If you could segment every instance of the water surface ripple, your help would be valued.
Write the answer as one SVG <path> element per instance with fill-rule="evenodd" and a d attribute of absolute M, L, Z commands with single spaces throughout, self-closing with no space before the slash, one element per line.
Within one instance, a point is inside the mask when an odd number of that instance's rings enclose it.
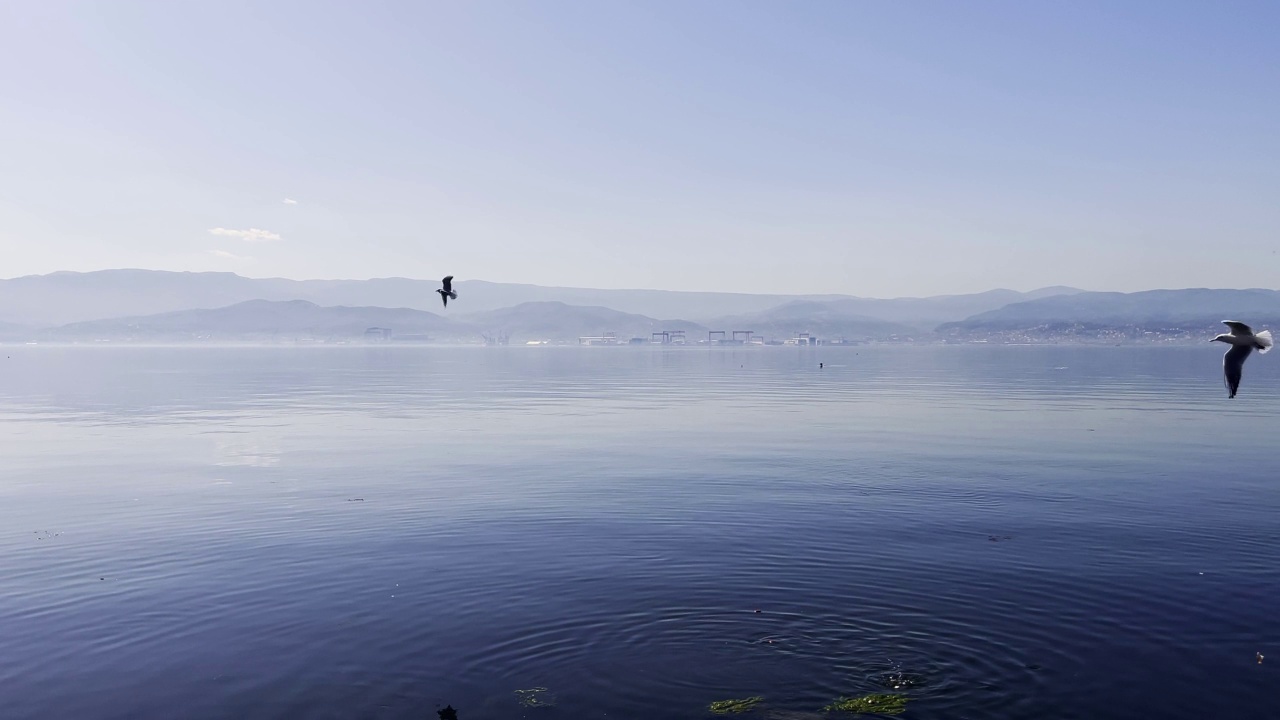
<path fill-rule="evenodd" d="M 809 717 L 838 695 L 904 691 L 910 718 L 1272 718 L 1280 706 L 1280 482 L 1271 459 L 1280 381 L 1272 356 L 1251 359 L 1239 398 L 1225 399 L 1216 348 L 943 347 L 697 348 L 67 348 L 9 347 L 0 384 L 0 692 L 5 718 L 426 718 L 448 703 L 466 720 L 517 718 L 703 718 L 712 699 L 765 695 L 758 717 Z M 521 708 L 514 690 L 546 686 L 555 708 Z"/>

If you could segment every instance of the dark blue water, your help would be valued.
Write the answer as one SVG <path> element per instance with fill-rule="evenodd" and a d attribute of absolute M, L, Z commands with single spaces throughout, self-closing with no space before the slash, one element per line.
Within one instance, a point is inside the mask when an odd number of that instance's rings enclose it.
<path fill-rule="evenodd" d="M 1280 428 L 1280 359 L 1251 357 L 1239 397 L 1228 402 L 1219 375 L 1220 347 L 1083 348 L 1065 347 L 254 349 L 0 348 L 0 626 L 0 716 L 12 718 L 432 718 L 447 703 L 464 719 L 705 718 L 711 700 L 762 694 L 756 717 L 815 717 L 834 697 L 901 691 L 910 698 L 904 718 L 1271 718 L 1280 716 L 1280 475 L 1273 451 Z M 522 708 L 515 690 L 543 687 L 554 708 Z"/>

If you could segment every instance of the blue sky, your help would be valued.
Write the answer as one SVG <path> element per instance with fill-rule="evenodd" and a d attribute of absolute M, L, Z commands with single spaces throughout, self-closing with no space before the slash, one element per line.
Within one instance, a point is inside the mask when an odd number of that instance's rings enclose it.
<path fill-rule="evenodd" d="M 1278 287 L 1280 236 L 1280 3 L 772 2 L 228 2 L 0 3 L 0 276 L 119 267 L 232 271 L 255 277 L 327 278 L 443 275 L 554 285 L 902 296 L 1065 284 L 1106 291 L 1171 287 Z"/>

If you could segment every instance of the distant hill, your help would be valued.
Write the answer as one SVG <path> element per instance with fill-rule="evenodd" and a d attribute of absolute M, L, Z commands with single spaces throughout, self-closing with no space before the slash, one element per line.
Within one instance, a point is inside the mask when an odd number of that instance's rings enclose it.
<path fill-rule="evenodd" d="M 696 292 L 657 290 L 600 290 L 578 287 L 545 287 L 534 284 L 500 283 L 461 278 L 453 284 L 458 292 L 458 308 L 476 313 L 535 302 L 555 302 L 582 307 L 602 307 L 651 318 L 689 318 L 698 320 L 728 313 L 744 313 L 751 310 L 760 310 L 804 297 L 819 299 L 837 299 L 840 295 L 793 296 L 787 295 L 753 295 L 729 292 Z M 320 295 L 327 302 L 346 300 L 349 293 L 365 298 L 367 292 L 384 292 L 388 295 L 371 297 L 375 306 L 394 299 L 406 301 L 426 298 L 428 310 L 441 299 L 434 292 L 440 281 L 408 281 L 397 278 L 380 281 L 362 281 L 361 286 L 345 286 L 326 291 Z M 409 307 L 416 305 L 400 303 Z"/>
<path fill-rule="evenodd" d="M 707 323 L 715 329 L 727 328 L 748 329 L 772 337 L 791 337 L 802 331 L 821 338 L 874 339 L 930 336 L 939 323 L 954 321 L 1020 301 L 1082 292 L 1073 288 L 1053 287 L 1026 293 L 1003 289 L 999 289 L 976 294 L 892 299 L 848 298 L 820 301 L 792 301 L 758 312 L 716 318 Z"/>
<path fill-rule="evenodd" d="M 888 321 L 929 327 L 1049 293 L 1072 292 L 1070 288 L 1052 288 L 1023 294 L 1005 289 L 970 295 L 878 300 L 841 295 L 792 295 L 569 288 L 490 282 L 462 277 L 454 283 L 460 298 L 446 310 L 441 308 L 436 279 L 387 278 L 367 280 L 326 280 L 252 279 L 229 273 L 206 272 L 194 273 L 126 269 L 83 273 L 65 272 L 0 280 L 0 321 L 48 327 L 96 319 L 139 316 L 193 309 L 223 307 L 251 300 L 305 300 L 323 307 L 385 307 L 417 309 L 445 314 L 492 311 L 529 302 L 561 302 L 572 306 L 602 307 L 653 318 L 678 317 L 705 324 L 712 318 L 761 312 L 795 301 L 845 302 L 842 312 Z"/>
<path fill-rule="evenodd" d="M 940 323 L 961 320 L 976 314 L 998 309 L 1010 304 L 1057 296 L 1068 296 L 1083 292 L 1079 289 L 1057 286 L 1024 293 L 1006 289 L 998 289 L 973 294 L 936 296 L 921 298 L 899 298 L 889 299 L 857 298 L 835 299 L 827 303 L 833 312 L 849 316 L 861 316 L 931 330 Z"/>
<path fill-rule="evenodd" d="M 555 301 L 582 306 L 607 306 L 621 311 L 653 317 L 674 316 L 712 316 L 767 308 L 794 299 L 799 296 L 662 291 L 658 290 L 605 290 L 496 283 L 461 278 L 453 285 L 460 295 L 455 305 L 445 312 L 435 291 L 440 286 L 438 279 L 389 278 L 365 280 L 326 280 L 252 279 L 230 273 L 208 272 L 198 273 L 124 269 L 84 273 L 64 272 L 0 280 L 0 321 L 45 326 L 108 318 L 138 316 L 192 309 L 222 307 L 250 300 L 305 300 L 324 307 L 396 307 L 453 313 L 453 307 L 469 313 L 495 310 L 528 302 Z"/>
<path fill-rule="evenodd" d="M 322 307 L 306 301 L 277 301 L 253 300 L 215 309 L 187 310 L 153 315 L 72 323 L 44 331 L 40 337 L 52 340 L 95 340 L 99 339 L 169 341 L 204 339 L 211 340 L 234 340 L 347 339 L 362 338 L 366 330 L 373 327 L 391 329 L 393 336 L 430 335 L 436 339 L 454 339 L 479 337 L 471 326 L 427 312 L 403 308 L 395 309 L 368 307 Z"/>
<path fill-rule="evenodd" d="M 229 273 L 189 273 L 140 270 L 112 270 L 86 273 L 63 272 L 0 281 L 0 342 L 36 339 L 132 338 L 179 339 L 200 335 L 222 338 L 357 337 L 368 327 L 389 327 L 399 335 L 428 335 L 441 339 L 477 339 L 483 333 L 522 339 L 566 340 L 612 332 L 621 337 L 643 337 L 660 330 L 685 330 L 691 341 L 704 338 L 707 330 L 749 330 L 775 340 L 806 332 L 824 339 L 942 338 L 962 340 L 1100 339 L 1194 337 L 1218 330 L 1221 319 L 1238 319 L 1263 327 L 1280 327 L 1280 293 L 1273 290 L 1185 289 L 1122 293 L 1086 292 L 1066 287 L 1051 287 L 1025 293 L 1004 289 L 966 295 L 881 299 L 834 295 L 778 295 L 541 287 L 461 278 L 454 284 L 460 296 L 446 308 L 441 307 L 435 279 L 314 280 L 252 279 Z"/>
<path fill-rule="evenodd" d="M 805 331 L 819 338 L 860 340 L 910 336 L 916 330 L 911 326 L 853 313 L 846 309 L 850 304 L 846 301 L 824 302 L 794 301 L 757 313 L 718 318 L 710 323 L 713 329 L 730 331 L 735 330 L 749 330 L 770 339 L 785 340 Z"/>
<path fill-rule="evenodd" d="M 706 328 L 695 323 L 681 320 L 659 320 L 649 317 L 596 306 L 575 306 L 560 302 L 526 302 L 514 307 L 479 313 L 470 313 L 459 317 L 472 325 L 498 335 L 507 334 L 513 341 L 544 340 L 571 340 L 586 336 L 601 336 L 612 331 L 623 342 L 633 337 L 649 338 L 651 333 L 669 330 L 682 330 L 689 334 L 688 341 L 695 341 L 705 334 Z"/>
<path fill-rule="evenodd" d="M 1012 304 L 999 309 L 978 314 L 961 321 L 941 325 L 937 331 L 944 336 L 955 337 L 1014 333 L 1065 334 L 1092 334 L 1108 331 L 1131 335 L 1151 333 L 1166 335 L 1186 335 L 1223 332 L 1222 320 L 1240 320 L 1258 328 L 1280 326 L 1280 292 L 1263 289 L 1199 289 L 1157 290 L 1132 293 L 1104 293 L 1088 292 Z"/>
<path fill-rule="evenodd" d="M 149 315 L 180 310 L 223 307 L 248 300 L 280 300 L 299 299 L 304 287 L 307 294 L 317 292 L 330 281 L 255 280 L 228 273 L 189 273 L 142 270 L 109 270 L 89 273 L 60 272 L 39 276 L 30 276 L 0 281 L 0 321 L 46 326 L 106 318 Z"/>
<path fill-rule="evenodd" d="M 388 328 L 393 337 L 428 336 L 435 340 L 478 340 L 482 335 L 507 336 L 517 342 L 528 340 L 570 340 L 613 333 L 622 341 L 635 337 L 648 338 L 652 332 L 679 330 L 688 334 L 688 342 L 703 340 L 709 330 L 752 330 L 756 335 L 780 341 L 803 331 L 823 339 L 923 339 L 936 336 L 918 324 L 891 321 L 854 312 L 876 302 L 857 299 L 788 302 L 750 313 L 722 316 L 707 324 L 678 319 L 662 320 L 599 306 L 578 306 L 556 301 L 529 302 L 490 311 L 457 313 L 452 303 L 443 315 L 417 309 L 358 306 L 322 306 L 307 300 L 266 300 L 256 299 L 211 309 L 190 309 L 69 323 L 46 329 L 0 321 L 0 341 L 59 340 L 265 340 L 362 338 L 368 328 Z M 1241 320 L 1259 328 L 1280 329 L 1280 292 L 1269 290 L 1186 289 L 1122 293 L 1074 292 L 1010 304 L 936 327 L 936 335 L 945 339 L 997 341 L 1167 339 L 1196 339 L 1221 332 L 1221 319 Z M 933 297 L 919 300 L 899 299 L 894 307 L 898 317 L 923 317 L 940 310 Z M 998 302 L 1008 291 L 995 291 L 977 296 L 959 296 L 957 306 Z M 233 291 L 243 278 L 226 275 L 217 279 Z"/>

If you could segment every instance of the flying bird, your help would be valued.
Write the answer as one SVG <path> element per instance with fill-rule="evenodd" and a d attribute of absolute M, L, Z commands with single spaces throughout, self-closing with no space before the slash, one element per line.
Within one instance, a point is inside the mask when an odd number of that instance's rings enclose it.
<path fill-rule="evenodd" d="M 458 294 L 451 289 L 452 281 L 454 276 L 450 275 L 443 278 L 442 283 L 443 287 L 441 289 L 437 289 L 436 292 L 440 294 L 445 307 L 447 307 L 449 299 L 456 299 Z"/>
<path fill-rule="evenodd" d="M 1217 335 L 1211 341 L 1221 341 L 1232 346 L 1225 354 L 1223 359 L 1224 379 L 1231 399 L 1235 397 L 1241 380 L 1243 364 L 1255 347 L 1261 354 L 1265 354 L 1274 345 L 1270 331 L 1264 331 L 1255 335 L 1249 325 L 1236 321 L 1222 321 L 1232 332 Z"/>

